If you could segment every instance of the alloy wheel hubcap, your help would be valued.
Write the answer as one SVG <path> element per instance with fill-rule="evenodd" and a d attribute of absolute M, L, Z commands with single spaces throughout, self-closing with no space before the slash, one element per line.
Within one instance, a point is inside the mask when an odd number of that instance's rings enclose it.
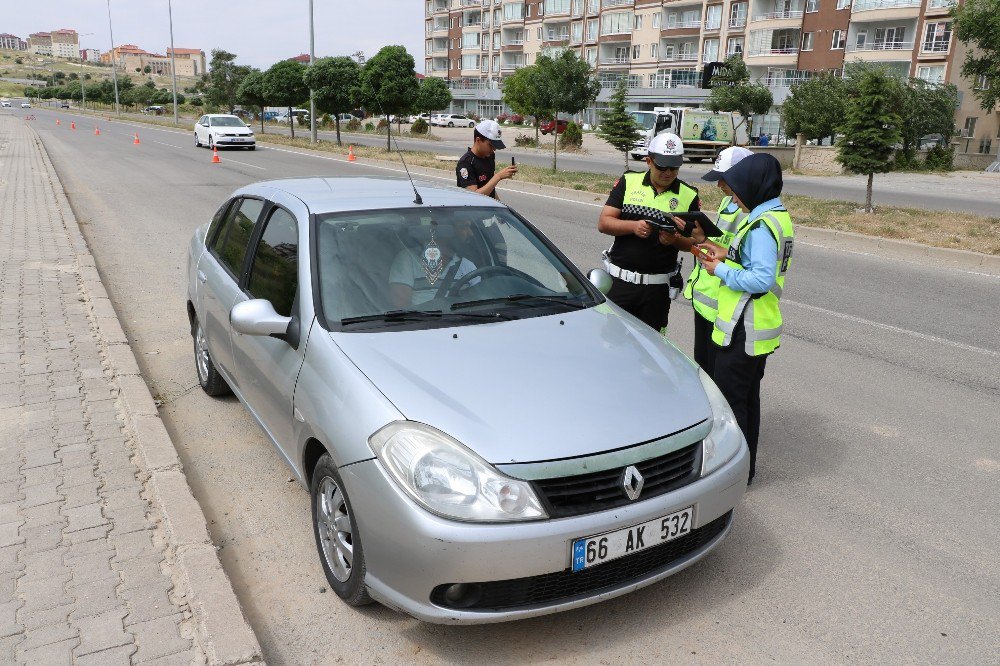
<path fill-rule="evenodd" d="M 202 327 L 199 325 L 196 332 L 196 363 L 199 379 L 203 382 L 207 382 L 209 371 L 209 354 L 206 339 Z"/>
<path fill-rule="evenodd" d="M 344 495 L 333 478 L 325 477 L 320 484 L 317 505 L 317 524 L 322 552 L 328 566 L 338 581 L 345 582 L 351 577 L 353 561 L 353 536 L 350 518 Z"/>

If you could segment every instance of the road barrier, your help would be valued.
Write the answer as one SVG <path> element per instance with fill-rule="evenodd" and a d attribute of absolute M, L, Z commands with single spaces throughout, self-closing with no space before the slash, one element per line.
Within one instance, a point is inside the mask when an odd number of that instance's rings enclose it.
<path fill-rule="evenodd" d="M 213 145 L 213 156 L 211 162 L 215 164 L 216 163 L 221 163 L 221 161 L 219 157 L 217 147 Z"/>

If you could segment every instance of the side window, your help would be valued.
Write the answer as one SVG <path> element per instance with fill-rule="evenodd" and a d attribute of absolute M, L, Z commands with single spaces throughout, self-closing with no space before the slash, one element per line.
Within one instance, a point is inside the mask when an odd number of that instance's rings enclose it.
<path fill-rule="evenodd" d="M 233 206 L 224 221 L 221 229 L 212 246 L 213 252 L 223 265 L 227 267 L 233 275 L 239 278 L 247 248 L 254 225 L 263 207 L 263 201 L 248 198 Z"/>
<path fill-rule="evenodd" d="M 207 116 L 203 116 L 198 120 L 198 124 L 200 124 L 204 126 L 207 125 Z"/>
<path fill-rule="evenodd" d="M 207 246 L 214 247 L 212 244 L 216 238 L 226 216 L 226 212 L 230 209 L 230 205 L 234 202 L 228 201 L 220 207 L 213 217 L 205 237 Z"/>
<path fill-rule="evenodd" d="M 253 258 L 247 289 L 253 297 L 269 300 L 277 313 L 283 316 L 291 316 L 293 303 L 297 292 L 298 246 L 298 232 L 296 220 L 292 214 L 282 208 L 275 208 L 267 222 Z"/>

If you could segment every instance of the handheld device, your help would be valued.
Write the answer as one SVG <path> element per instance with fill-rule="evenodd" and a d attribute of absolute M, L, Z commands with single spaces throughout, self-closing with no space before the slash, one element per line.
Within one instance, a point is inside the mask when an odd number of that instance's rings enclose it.
<path fill-rule="evenodd" d="M 684 212 L 672 213 L 673 216 L 680 219 L 685 222 L 686 228 L 680 233 L 685 237 L 691 236 L 692 228 L 691 222 L 696 222 L 704 232 L 707 237 L 716 237 L 723 233 L 707 215 L 701 211 L 693 211 L 691 212 Z"/>
<path fill-rule="evenodd" d="M 512 154 L 511 159 L 511 164 L 512 166 L 516 166 L 515 158 Z"/>

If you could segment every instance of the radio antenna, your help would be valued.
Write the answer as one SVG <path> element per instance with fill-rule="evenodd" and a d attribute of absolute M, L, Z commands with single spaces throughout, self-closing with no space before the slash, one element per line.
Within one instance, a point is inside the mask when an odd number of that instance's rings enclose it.
<path fill-rule="evenodd" d="M 395 147 L 402 164 L 415 195 L 414 204 L 422 205 L 423 201 L 408 170 L 407 166 L 399 148 L 398 143 L 392 135 L 391 128 L 391 122 L 388 115 L 385 112 L 377 95 L 374 95 L 375 99 L 379 106 L 381 114 L 386 118 L 387 123 L 386 130 Z"/>

